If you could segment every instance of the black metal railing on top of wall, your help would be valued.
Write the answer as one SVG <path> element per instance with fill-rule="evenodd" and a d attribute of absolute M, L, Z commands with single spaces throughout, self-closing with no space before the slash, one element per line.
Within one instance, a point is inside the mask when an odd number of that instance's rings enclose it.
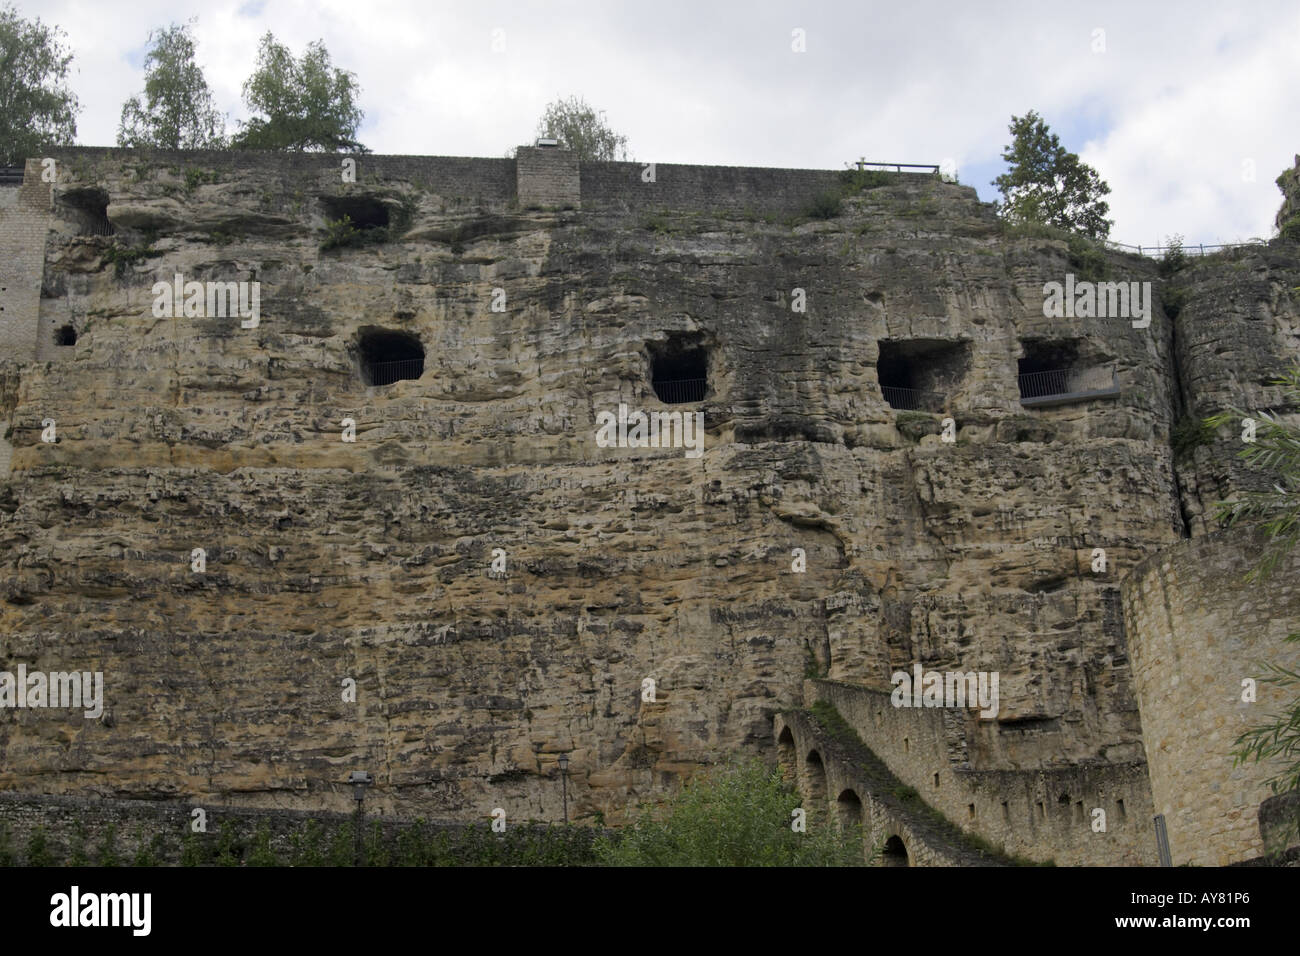
<path fill-rule="evenodd" d="M 692 379 L 665 381 L 653 381 L 653 388 L 658 399 L 666 404 L 698 403 L 704 400 L 707 389 L 707 379 Z"/>
<path fill-rule="evenodd" d="M 416 359 L 368 363 L 363 366 L 363 379 L 368 386 L 382 386 L 392 384 L 397 381 L 420 379 L 424 370 L 424 358 Z"/>
<path fill-rule="evenodd" d="M 1119 394 L 1117 375 L 1114 365 L 1052 370 L 1020 374 L 1018 380 L 1021 402 L 1042 401 L 1070 396 L 1080 397 Z"/>
<path fill-rule="evenodd" d="M 881 393 L 887 403 L 896 410 L 920 411 L 937 413 L 942 411 L 944 396 L 936 392 L 903 387 L 880 385 Z"/>

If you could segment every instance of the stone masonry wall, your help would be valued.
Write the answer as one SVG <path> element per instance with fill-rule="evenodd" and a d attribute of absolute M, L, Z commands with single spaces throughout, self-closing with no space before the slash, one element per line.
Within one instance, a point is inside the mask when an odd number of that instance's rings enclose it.
<path fill-rule="evenodd" d="M 29 360 L 35 356 L 37 324 L 44 267 L 45 239 L 49 227 L 51 186 L 41 181 L 41 167 L 38 160 L 28 160 L 23 184 L 15 190 L 12 201 L 0 206 L 0 360 Z"/>
<path fill-rule="evenodd" d="M 579 164 L 576 153 L 571 150 L 555 148 L 519 147 L 516 157 L 518 202 L 523 207 L 580 208 L 582 198 L 579 181 Z"/>
<path fill-rule="evenodd" d="M 1123 583 L 1124 605 L 1155 810 L 1165 815 L 1173 864 L 1224 865 L 1264 853 L 1258 817 L 1259 805 L 1272 794 L 1264 782 L 1281 765 L 1250 762 L 1234 767 L 1231 751 L 1238 735 L 1284 709 L 1293 693 L 1263 682 L 1265 662 L 1293 670 L 1300 668 L 1300 645 L 1283 643 L 1284 636 L 1300 629 L 1300 552 L 1295 552 L 1268 580 L 1249 585 L 1242 578 L 1259 559 L 1264 540 L 1249 530 L 1233 529 L 1189 541 L 1156 554 L 1137 566 Z M 1257 699 L 1253 704 L 1242 700 L 1244 678 L 1256 680 Z"/>
<path fill-rule="evenodd" d="M 1157 862 L 1149 783 L 1143 763 L 1089 764 L 1045 770 L 978 770 L 968 762 L 967 728 L 976 718 L 970 714 L 942 708 L 895 708 L 888 692 L 827 680 L 812 680 L 806 685 L 805 698 L 829 702 L 896 776 L 954 824 L 997 845 L 1010 854 L 1067 865 L 1153 865 Z M 1105 810 L 1105 832 L 1095 832 L 1092 827 L 1095 808 Z"/>

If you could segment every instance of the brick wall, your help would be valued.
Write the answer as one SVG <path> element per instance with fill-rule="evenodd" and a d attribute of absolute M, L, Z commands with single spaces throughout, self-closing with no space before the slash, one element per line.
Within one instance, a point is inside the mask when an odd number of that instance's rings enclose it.
<path fill-rule="evenodd" d="M 1247 529 L 1233 529 L 1184 542 L 1150 557 L 1135 568 L 1122 584 L 1135 688 L 1139 703 L 1155 810 L 1165 815 L 1173 864 L 1223 865 L 1260 855 L 1265 850 L 1260 834 L 1258 809 L 1271 792 L 1264 782 L 1280 765 L 1245 764 L 1234 768 L 1230 752 L 1238 735 L 1289 704 L 1294 694 L 1258 681 L 1265 675 L 1261 661 L 1295 670 L 1300 667 L 1300 645 L 1282 642 L 1287 633 L 1300 630 L 1300 551 L 1295 552 L 1267 581 L 1247 586 L 1242 577 L 1259 558 L 1265 541 Z M 1257 702 L 1242 701 L 1242 679 L 1257 680 Z"/>

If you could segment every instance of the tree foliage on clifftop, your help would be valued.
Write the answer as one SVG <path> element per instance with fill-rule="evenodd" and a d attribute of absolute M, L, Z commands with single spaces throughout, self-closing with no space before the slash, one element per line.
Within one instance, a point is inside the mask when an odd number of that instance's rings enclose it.
<path fill-rule="evenodd" d="M 27 158 L 38 157 L 45 146 L 72 144 L 76 134 L 76 115 L 80 109 L 79 101 L 66 84 L 72 53 L 61 42 L 62 31 L 45 26 L 39 18 L 29 21 L 22 19 L 12 5 L 0 9 L 0 165 L 21 165 Z"/>
<path fill-rule="evenodd" d="M 573 150 L 580 161 L 597 160 L 627 160 L 627 137 L 613 131 L 604 120 L 604 112 L 595 110 L 580 97 L 572 96 L 566 99 L 558 99 L 548 104 L 538 124 L 536 133 L 537 137 L 558 139 L 564 148 Z"/>
<path fill-rule="evenodd" d="M 310 44 L 301 58 L 297 58 L 268 31 L 261 40 L 256 68 L 243 87 L 244 100 L 254 116 L 232 140 L 234 148 L 293 151 L 368 152 L 356 139 L 357 129 L 365 113 L 355 104 L 360 92 L 354 73 L 333 67 L 330 55 L 321 40 Z"/>
<path fill-rule="evenodd" d="M 144 60 L 145 80 L 143 95 L 134 95 L 124 103 L 117 138 L 118 145 L 124 147 L 152 147 L 166 149 L 199 149 L 220 148 L 225 145 L 225 118 L 214 105 L 211 91 L 196 58 L 191 21 L 184 25 L 173 24 L 165 29 L 150 31 L 149 38 L 151 47 Z"/>
<path fill-rule="evenodd" d="M 1110 206 L 1100 198 L 1111 191 L 1093 168 L 1081 162 L 1076 154 L 1066 151 L 1038 113 L 1032 110 L 1022 117 L 1013 116 L 1009 128 L 1015 139 L 1003 151 L 1002 157 L 1010 166 L 1008 171 L 993 181 L 1004 197 L 998 213 L 1011 224 L 1038 223 L 1071 230 L 1095 239 L 1106 239 L 1113 221 L 1105 218 Z"/>

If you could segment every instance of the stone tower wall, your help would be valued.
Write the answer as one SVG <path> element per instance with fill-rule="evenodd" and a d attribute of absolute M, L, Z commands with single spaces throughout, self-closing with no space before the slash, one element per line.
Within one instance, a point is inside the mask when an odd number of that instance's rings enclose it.
<path fill-rule="evenodd" d="M 1259 559 L 1264 542 L 1251 531 L 1234 529 L 1195 539 L 1158 553 L 1136 567 L 1123 584 L 1125 614 L 1155 811 L 1165 815 L 1173 865 L 1221 866 L 1263 853 L 1257 808 L 1271 793 L 1265 782 L 1281 765 L 1250 762 L 1234 767 L 1231 752 L 1238 735 L 1289 705 L 1294 693 L 1263 682 L 1265 661 L 1293 670 L 1300 668 L 1300 644 L 1283 642 L 1287 634 L 1300 630 L 1300 552 L 1294 554 L 1266 581 L 1246 585 L 1244 575 Z M 1244 702 L 1242 680 L 1256 680 L 1257 702 Z"/>

